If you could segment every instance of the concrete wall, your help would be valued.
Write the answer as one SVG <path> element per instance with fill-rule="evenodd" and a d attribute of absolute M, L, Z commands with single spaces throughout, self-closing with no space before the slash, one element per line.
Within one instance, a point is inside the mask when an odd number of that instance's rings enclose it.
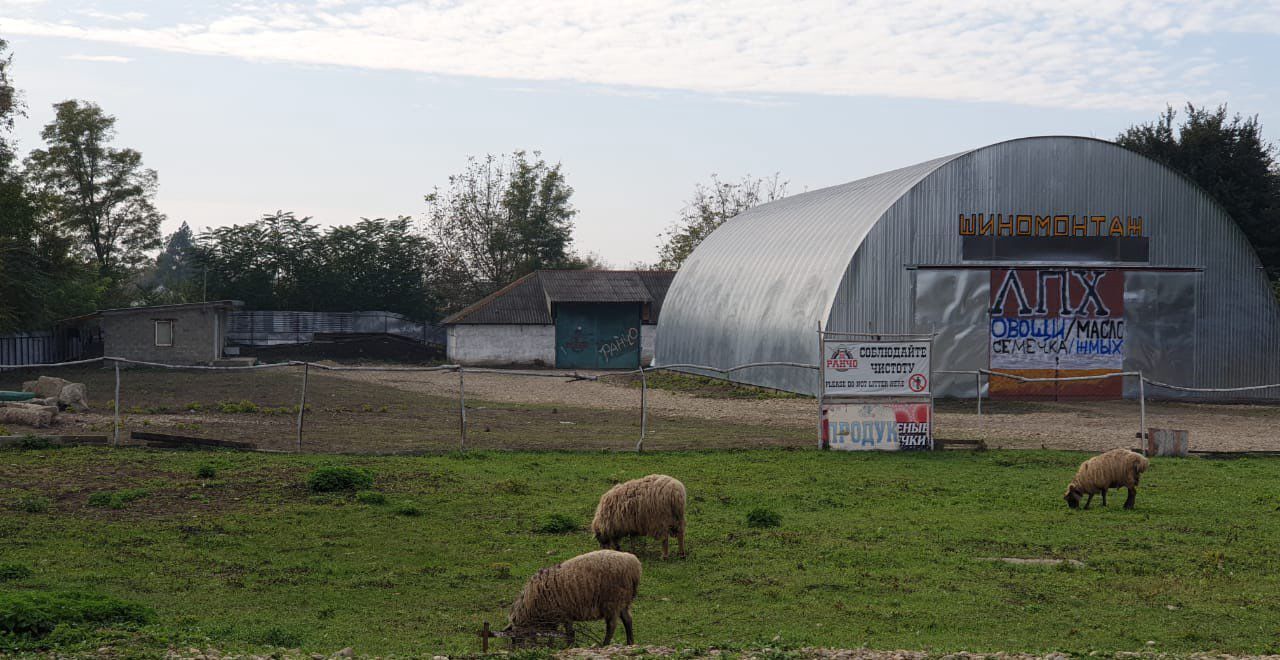
<path fill-rule="evenodd" d="M 222 357 L 222 350 L 225 340 L 227 315 L 225 311 L 206 308 L 182 309 L 154 309 L 140 308 L 135 311 L 112 312 L 103 315 L 101 322 L 105 356 L 174 364 L 207 364 Z M 155 322 L 159 320 L 173 320 L 173 346 L 155 346 Z M 215 338 L 215 316 L 217 333 Z"/>
<path fill-rule="evenodd" d="M 447 327 L 447 352 L 449 363 L 479 366 L 498 366 L 515 365 L 552 367 L 555 363 L 555 325 L 502 325 L 460 324 Z"/>

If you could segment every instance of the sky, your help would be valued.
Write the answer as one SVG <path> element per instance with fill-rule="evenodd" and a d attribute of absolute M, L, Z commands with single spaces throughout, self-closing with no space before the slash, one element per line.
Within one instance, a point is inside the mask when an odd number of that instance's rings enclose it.
<path fill-rule="evenodd" d="M 28 117 L 14 131 L 23 150 L 40 147 L 39 129 L 52 118 L 51 103 L 72 98 L 93 101 L 118 119 L 116 145 L 136 148 L 160 177 L 158 203 L 168 233 L 184 221 L 197 230 L 251 221 L 265 213 L 288 209 L 326 226 L 375 217 L 425 216 L 423 196 L 465 168 L 467 157 L 527 150 L 561 164 L 574 193 L 576 247 L 620 268 L 654 263 L 660 233 L 674 221 L 700 181 L 780 174 L 791 193 L 817 189 L 1005 139 L 1048 134 L 1113 138 L 1127 126 L 1152 120 L 1168 105 L 1227 103 L 1233 111 L 1260 117 L 1268 137 L 1280 142 L 1280 1 L 1152 0 L 805 0 L 592 2 L 580 0 L 238 0 L 183 3 L 175 0 L 0 0 L 0 36 L 10 42 L 15 83 L 24 91 Z"/>

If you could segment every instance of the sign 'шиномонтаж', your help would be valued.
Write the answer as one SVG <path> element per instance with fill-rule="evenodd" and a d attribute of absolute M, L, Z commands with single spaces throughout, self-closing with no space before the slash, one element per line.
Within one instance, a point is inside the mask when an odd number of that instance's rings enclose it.
<path fill-rule="evenodd" d="M 1136 237 L 1143 235 L 1143 216 L 1128 216 L 1093 214 L 1056 214 L 1048 215 L 1013 213 L 967 214 L 959 213 L 959 235 L 964 236 L 1021 236 L 1054 237 L 1095 236 Z"/>

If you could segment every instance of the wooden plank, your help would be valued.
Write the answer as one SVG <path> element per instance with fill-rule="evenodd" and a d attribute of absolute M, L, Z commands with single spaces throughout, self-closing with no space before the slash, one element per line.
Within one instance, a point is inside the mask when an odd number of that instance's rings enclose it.
<path fill-rule="evenodd" d="M 256 449 L 256 445 L 246 442 L 230 441 L 179 435 L 148 432 L 133 431 L 130 436 L 136 440 L 146 440 L 150 446 L 170 448 L 179 448 L 195 446 L 200 447 L 211 447 L 250 450 Z"/>

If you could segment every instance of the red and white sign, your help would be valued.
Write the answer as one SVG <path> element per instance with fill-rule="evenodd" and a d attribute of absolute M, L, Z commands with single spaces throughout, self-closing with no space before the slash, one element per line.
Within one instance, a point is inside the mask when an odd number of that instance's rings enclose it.
<path fill-rule="evenodd" d="M 825 395 L 833 397 L 852 396 L 909 396 L 929 394 L 930 358 L 930 341 L 875 342 L 850 342 L 824 341 L 823 375 Z"/>
<path fill-rule="evenodd" d="M 931 403 L 830 403 L 823 406 L 822 412 L 823 446 L 833 450 L 860 451 L 874 450 L 889 451 L 932 449 L 933 444 L 931 428 Z"/>

